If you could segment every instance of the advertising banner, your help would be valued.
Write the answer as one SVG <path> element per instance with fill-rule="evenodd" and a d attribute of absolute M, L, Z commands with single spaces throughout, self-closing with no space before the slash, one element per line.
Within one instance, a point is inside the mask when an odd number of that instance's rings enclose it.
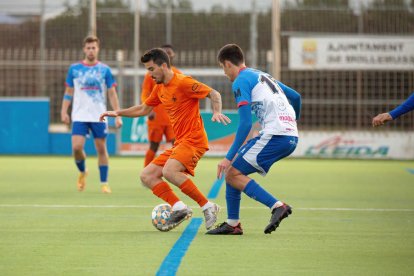
<path fill-rule="evenodd" d="M 301 37 L 289 37 L 289 69 L 292 70 L 414 70 L 414 38 L 410 37 L 394 36 L 352 36 L 329 36 Z"/>
<path fill-rule="evenodd" d="M 386 132 L 372 130 L 374 131 L 346 131 L 342 132 L 324 131 L 299 131 L 299 141 L 298 146 L 291 157 L 318 158 L 364 159 L 401 159 L 414 160 L 414 132 Z M 210 150 L 205 154 L 208 156 L 225 156 L 233 141 L 238 127 L 238 114 L 235 112 L 224 112 L 233 121 L 226 126 L 211 121 L 211 112 L 203 112 L 202 116 L 204 124 L 209 140 L 209 144 Z M 122 126 L 120 155 L 144 155 L 149 146 L 148 142 L 146 118 L 143 117 L 139 118 L 123 118 L 124 125 Z M 258 134 L 259 127 L 256 121 L 250 136 L 254 136 Z M 162 141 L 159 151 L 163 150 L 172 146 Z"/>
<path fill-rule="evenodd" d="M 209 150 L 205 155 L 214 156 L 224 156 L 227 152 L 233 142 L 239 121 L 237 112 L 224 112 L 231 119 L 231 123 L 226 126 L 216 122 L 211 122 L 212 112 L 202 112 L 201 114 L 208 137 L 209 141 Z M 122 128 L 120 154 L 125 155 L 144 155 L 149 146 L 148 142 L 146 117 L 141 117 L 139 118 L 124 118 L 123 120 L 124 124 Z M 159 152 L 171 146 L 163 141 L 160 147 Z"/>
<path fill-rule="evenodd" d="M 380 132 L 374 131 L 356 132 L 333 132 L 307 131 L 305 132 L 300 132 L 300 137 L 298 146 L 292 156 L 296 157 L 317 158 L 329 158 L 372 159 L 414 159 L 414 132 Z"/>

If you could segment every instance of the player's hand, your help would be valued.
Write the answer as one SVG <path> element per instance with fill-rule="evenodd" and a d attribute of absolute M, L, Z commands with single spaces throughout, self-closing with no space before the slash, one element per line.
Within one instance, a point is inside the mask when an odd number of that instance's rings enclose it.
<path fill-rule="evenodd" d="M 122 118 L 118 116 L 117 118 L 116 116 L 115 123 L 116 128 L 118 128 L 122 127 L 123 123 Z"/>
<path fill-rule="evenodd" d="M 117 117 L 118 115 L 119 114 L 115 111 L 107 111 L 103 113 L 100 116 L 99 120 L 102 122 L 106 121 L 105 120 L 105 117 Z"/>
<path fill-rule="evenodd" d="M 224 174 L 228 168 L 231 164 L 231 161 L 225 158 L 218 164 L 217 173 L 217 178 L 220 179 L 224 176 Z"/>
<path fill-rule="evenodd" d="M 225 115 L 221 113 L 214 113 L 211 120 L 214 122 L 222 123 L 224 125 L 228 125 L 226 124 L 231 123 L 231 120 Z"/>
<path fill-rule="evenodd" d="M 61 121 L 66 124 L 69 125 L 70 123 L 70 118 L 68 114 L 66 113 L 62 114 L 61 115 Z"/>
<path fill-rule="evenodd" d="M 385 122 L 393 120 L 390 114 L 388 113 L 381 113 L 383 114 L 379 114 L 372 119 L 372 123 L 373 127 L 376 127 L 385 124 Z"/>

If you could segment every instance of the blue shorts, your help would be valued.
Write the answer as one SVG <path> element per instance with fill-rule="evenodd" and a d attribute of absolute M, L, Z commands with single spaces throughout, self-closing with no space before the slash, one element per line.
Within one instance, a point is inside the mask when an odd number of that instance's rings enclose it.
<path fill-rule="evenodd" d="M 104 122 L 84 122 L 75 121 L 72 125 L 72 135 L 76 135 L 87 136 L 90 132 L 91 131 L 92 133 L 94 138 L 106 138 L 107 136 L 108 128 L 106 123 Z"/>
<path fill-rule="evenodd" d="M 252 173 L 257 172 L 262 175 L 266 175 L 272 165 L 279 160 L 290 155 L 296 148 L 298 141 L 298 137 L 291 136 L 271 135 L 260 135 L 248 141 L 244 146 L 239 149 L 238 154 L 232 165 L 235 168 L 245 175 L 248 175 Z"/>

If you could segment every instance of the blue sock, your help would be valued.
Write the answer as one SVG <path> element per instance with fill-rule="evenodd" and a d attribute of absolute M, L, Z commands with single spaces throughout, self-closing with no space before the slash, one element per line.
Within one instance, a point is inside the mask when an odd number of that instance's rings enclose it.
<path fill-rule="evenodd" d="M 101 183 L 105 183 L 107 182 L 108 174 L 108 165 L 100 165 L 99 167 L 100 175 L 100 179 Z"/>
<path fill-rule="evenodd" d="M 239 220 L 240 207 L 241 195 L 241 191 L 238 190 L 230 185 L 230 184 L 226 183 L 226 194 L 227 214 L 227 218 L 230 219 Z"/>
<path fill-rule="evenodd" d="M 81 172 L 85 172 L 85 159 L 81 159 L 83 160 L 75 160 L 76 165 L 79 171 Z"/>
<path fill-rule="evenodd" d="M 265 190 L 258 184 L 253 180 L 251 180 L 246 186 L 243 192 L 250 197 L 263 204 L 270 208 L 272 208 L 274 204 L 278 201 L 275 197 L 270 194 Z"/>

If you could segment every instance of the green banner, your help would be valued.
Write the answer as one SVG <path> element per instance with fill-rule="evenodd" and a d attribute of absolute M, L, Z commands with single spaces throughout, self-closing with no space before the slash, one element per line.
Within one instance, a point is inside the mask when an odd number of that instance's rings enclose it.
<path fill-rule="evenodd" d="M 238 112 L 232 111 L 223 113 L 230 118 L 231 123 L 227 125 L 211 121 L 212 113 L 210 112 L 201 112 L 201 114 L 208 137 L 210 150 L 208 154 L 218 155 L 222 155 L 226 153 L 233 140 L 238 127 L 239 121 Z M 148 147 L 148 141 L 146 117 L 141 117 L 137 118 L 124 118 L 121 134 L 121 153 L 126 154 L 141 154 L 145 152 Z M 170 145 L 161 145 L 160 151 L 161 150 Z"/>

